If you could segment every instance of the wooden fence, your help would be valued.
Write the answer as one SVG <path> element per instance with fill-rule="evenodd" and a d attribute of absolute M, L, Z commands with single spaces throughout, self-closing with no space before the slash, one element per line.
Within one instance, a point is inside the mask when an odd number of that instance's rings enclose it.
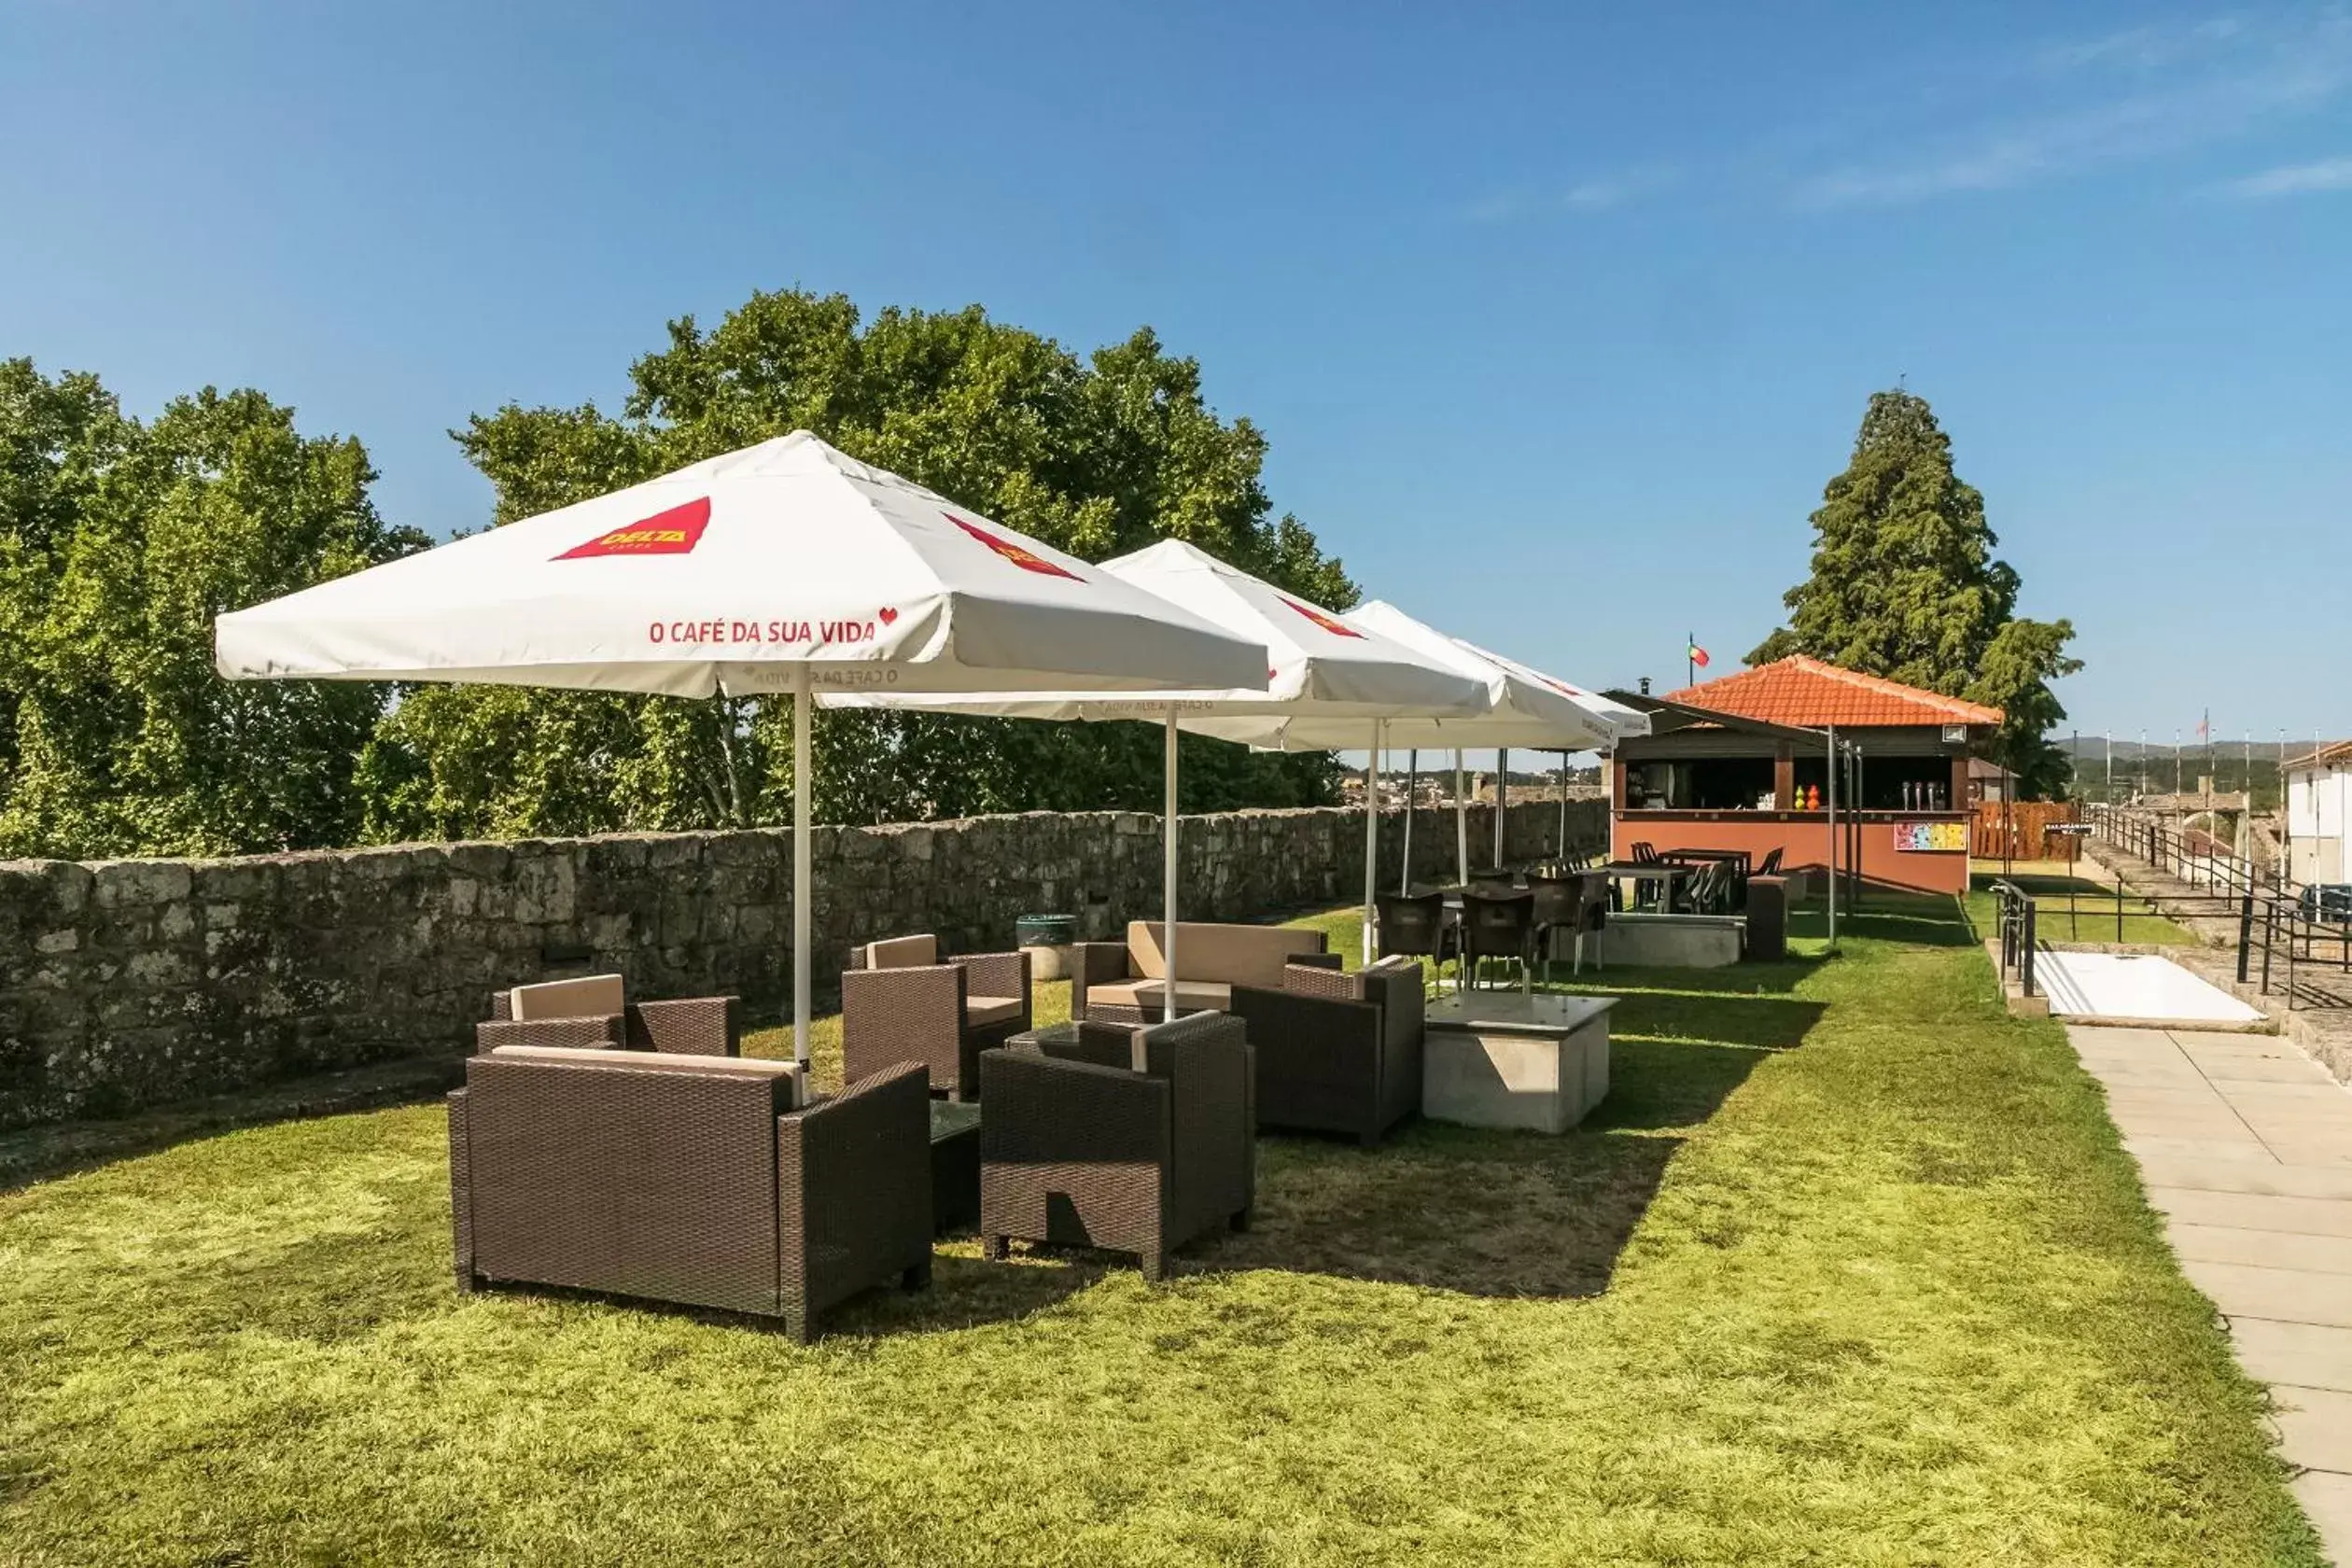
<path fill-rule="evenodd" d="M 2079 835 L 2051 833 L 2051 825 L 2079 820 L 2075 802 L 1981 802 L 1976 805 L 1971 833 L 1971 856 L 1978 859 L 2057 860 L 2071 862 L 2079 857 Z"/>

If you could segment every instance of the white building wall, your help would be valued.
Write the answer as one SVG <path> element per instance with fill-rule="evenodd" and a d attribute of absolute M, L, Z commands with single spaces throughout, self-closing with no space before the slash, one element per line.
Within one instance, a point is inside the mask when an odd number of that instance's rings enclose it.
<path fill-rule="evenodd" d="M 2291 875 L 2305 883 L 2352 881 L 2346 871 L 2345 838 L 2347 821 L 2352 821 L 2352 765 L 2340 762 L 2326 765 L 2290 770 L 2288 779 L 2287 825 L 2291 849 Z"/>

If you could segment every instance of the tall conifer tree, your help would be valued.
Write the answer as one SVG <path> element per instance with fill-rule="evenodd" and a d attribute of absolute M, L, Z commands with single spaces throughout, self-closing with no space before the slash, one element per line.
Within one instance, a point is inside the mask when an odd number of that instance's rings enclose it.
<path fill-rule="evenodd" d="M 1816 537 L 1810 577 L 1784 595 L 1790 620 L 1747 656 L 1752 665 L 1800 652 L 1860 671 L 2003 708 L 2009 719 L 1991 748 L 1997 759 L 2019 774 L 2028 795 L 2051 792 L 2065 785 L 2069 763 L 2046 736 L 2065 715 L 2048 683 L 2082 666 L 2064 651 L 2074 632 L 2068 621 L 2024 621 L 2013 615 L 2021 585 L 2017 571 L 1995 554 L 1998 539 L 1987 522 L 1982 495 L 1955 475 L 1950 441 L 1925 399 L 1899 388 L 1872 395 L 1847 469 L 1830 480 L 1811 522 Z"/>

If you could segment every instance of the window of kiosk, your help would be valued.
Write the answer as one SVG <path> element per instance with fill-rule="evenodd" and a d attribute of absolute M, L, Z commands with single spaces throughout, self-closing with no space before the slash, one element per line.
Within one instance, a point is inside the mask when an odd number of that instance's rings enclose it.
<path fill-rule="evenodd" d="M 1720 811 L 1771 809 L 1773 805 L 1773 763 L 1770 757 L 1754 758 L 1707 758 L 1640 763 L 1628 770 L 1627 809 Z"/>

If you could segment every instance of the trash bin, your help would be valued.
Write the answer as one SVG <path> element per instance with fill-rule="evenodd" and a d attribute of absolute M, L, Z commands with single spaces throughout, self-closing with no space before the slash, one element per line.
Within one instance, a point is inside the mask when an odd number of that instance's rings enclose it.
<path fill-rule="evenodd" d="M 1071 950 L 1077 939 L 1077 918 L 1074 915 L 1056 914 L 1052 915 L 1026 915 L 1015 918 L 1015 945 L 1029 951 L 1032 978 L 1043 980 L 1065 979 L 1070 972 Z"/>
<path fill-rule="evenodd" d="M 1746 959 L 1757 961 L 1776 961 L 1785 957 L 1787 896 L 1785 877 L 1752 875 L 1747 880 L 1746 928 Z"/>

